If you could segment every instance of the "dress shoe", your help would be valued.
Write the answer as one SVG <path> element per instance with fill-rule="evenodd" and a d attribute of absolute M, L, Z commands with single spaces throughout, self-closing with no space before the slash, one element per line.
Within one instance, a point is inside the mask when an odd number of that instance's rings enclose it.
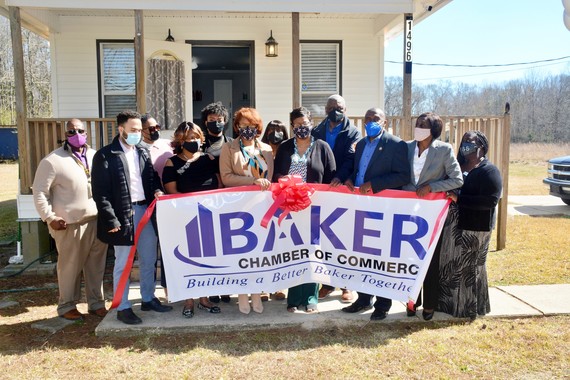
<path fill-rule="evenodd" d="M 353 295 L 352 291 L 346 289 L 342 289 L 342 293 L 341 300 L 342 303 L 351 303 L 353 300 Z"/>
<path fill-rule="evenodd" d="M 221 301 L 225 303 L 230 303 L 231 300 L 229 295 L 222 295 L 221 297 Z"/>
<path fill-rule="evenodd" d="M 220 296 L 210 296 L 209 299 L 209 301 L 215 303 L 219 303 L 220 301 Z"/>
<path fill-rule="evenodd" d="M 341 309 L 343 312 L 350 313 L 355 313 L 363 310 L 367 310 L 371 308 L 373 306 L 368 305 L 364 305 L 358 304 L 355 302 L 348 306 Z"/>
<path fill-rule="evenodd" d="M 128 308 L 117 312 L 117 319 L 122 322 L 126 324 L 133 325 L 142 323 L 142 320 L 133 312 L 132 308 Z"/>
<path fill-rule="evenodd" d="M 105 307 L 101 307 L 101 308 L 94 310 L 88 310 L 88 313 L 92 315 L 94 315 L 98 317 L 103 318 L 107 315 L 108 312 Z"/>
<path fill-rule="evenodd" d="M 407 306 L 406 304 L 406 314 L 408 317 L 412 317 L 416 316 L 416 309 L 415 304 L 411 309 L 409 303 Z"/>
<path fill-rule="evenodd" d="M 172 306 L 164 305 L 162 305 L 160 301 L 155 297 L 149 302 L 142 302 L 141 305 L 141 310 L 143 311 L 147 311 L 152 310 L 158 312 L 167 312 L 173 310 Z"/>
<path fill-rule="evenodd" d="M 382 310 L 375 309 L 371 315 L 369 320 L 376 321 L 382 320 L 386 318 L 387 314 L 385 311 L 380 311 Z"/>
<path fill-rule="evenodd" d="M 83 320 L 83 314 L 81 314 L 77 309 L 73 309 L 68 311 L 62 315 L 59 316 L 67 320 L 75 321 L 79 320 Z"/>
<path fill-rule="evenodd" d="M 182 315 L 186 318 L 192 318 L 194 315 L 194 305 L 189 306 L 185 305 L 184 306 L 182 311 Z"/>
<path fill-rule="evenodd" d="M 432 309 L 431 313 L 430 311 L 423 310 L 422 312 L 422 316 L 425 321 L 428 321 L 432 319 L 434 315 L 434 311 Z"/>
<path fill-rule="evenodd" d="M 277 300 L 284 300 L 286 297 L 285 293 L 282 291 L 277 291 L 272 295 L 272 299 Z"/>
<path fill-rule="evenodd" d="M 266 302 L 269 301 L 270 295 L 269 293 L 264 292 L 262 293 L 261 294 L 261 298 L 262 302 Z"/>
<path fill-rule="evenodd" d="M 318 298 L 319 300 L 327 298 L 333 291 L 333 289 L 330 289 L 323 287 L 322 286 L 318 293 Z"/>
<path fill-rule="evenodd" d="M 203 304 L 201 300 L 198 304 L 198 309 L 204 310 L 214 314 L 218 313 L 222 312 L 221 311 L 220 307 L 213 305 L 210 306 L 210 305 Z"/>

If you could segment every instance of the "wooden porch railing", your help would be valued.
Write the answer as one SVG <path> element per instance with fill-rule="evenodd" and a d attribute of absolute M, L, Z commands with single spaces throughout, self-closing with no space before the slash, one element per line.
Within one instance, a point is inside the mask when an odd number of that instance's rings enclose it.
<path fill-rule="evenodd" d="M 510 133 L 510 116 L 507 108 L 504 116 L 441 116 L 445 126 L 441 139 L 450 143 L 457 153 L 462 136 L 466 132 L 472 130 L 480 130 L 488 137 L 490 146 L 488 157 L 501 171 L 503 182 L 503 195 L 499 203 L 497 230 L 497 249 L 504 249 L 506 242 L 509 149 Z M 28 119 L 29 136 L 28 165 L 28 177 L 31 183 L 21 183 L 21 194 L 29 194 L 35 172 L 40 160 L 50 152 L 60 146 L 65 138 L 65 124 L 68 119 Z M 95 150 L 107 145 L 117 133 L 116 120 L 107 118 L 81 118 L 88 134 L 88 142 Z M 413 127 L 416 117 L 412 118 L 411 125 L 403 116 L 392 116 L 388 118 L 388 130 L 393 134 L 407 141 L 413 139 Z M 349 117 L 361 131 L 365 135 L 363 117 Z M 315 124 L 321 120 L 315 119 Z"/>

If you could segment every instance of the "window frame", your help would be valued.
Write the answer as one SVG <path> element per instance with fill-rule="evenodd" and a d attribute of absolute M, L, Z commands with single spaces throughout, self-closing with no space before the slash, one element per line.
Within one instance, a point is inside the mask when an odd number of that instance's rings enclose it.
<path fill-rule="evenodd" d="M 336 93 L 342 96 L 343 80 L 343 40 L 299 40 L 299 58 L 300 56 L 299 63 L 300 67 L 299 68 L 300 73 L 299 78 L 300 83 L 299 84 L 299 97 L 301 101 L 301 105 L 303 105 L 303 97 L 302 74 L 303 70 L 302 53 L 302 44 L 337 44 L 338 48 L 337 65 L 337 91 Z M 333 95 L 334 93 L 329 95 Z"/>
<path fill-rule="evenodd" d="M 103 45 L 109 44 L 124 45 L 132 45 L 134 50 L 134 39 L 97 39 L 96 42 L 97 69 L 98 89 L 98 98 L 99 118 L 104 118 L 104 111 L 105 107 L 104 100 L 104 96 L 109 94 L 104 93 L 103 63 L 102 62 L 103 56 L 102 51 Z M 124 92 L 123 94 L 118 92 L 110 95 L 132 95 L 136 96 L 136 75 L 135 77 L 135 93 L 133 94 Z"/>

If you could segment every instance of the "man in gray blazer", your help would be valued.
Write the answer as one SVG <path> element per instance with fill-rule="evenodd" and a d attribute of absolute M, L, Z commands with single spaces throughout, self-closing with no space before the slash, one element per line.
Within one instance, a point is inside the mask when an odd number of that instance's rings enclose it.
<path fill-rule="evenodd" d="M 359 141 L 356 146 L 354 170 L 351 177 L 345 181 L 345 185 L 353 192 L 356 186 L 361 194 L 376 193 L 386 189 L 400 189 L 410 181 L 410 168 L 407 153 L 407 144 L 399 138 L 390 134 L 384 129 L 387 124 L 386 116 L 380 108 L 371 108 L 366 112 L 364 120 L 367 137 Z M 393 300 L 377 296 L 374 305 L 374 311 L 371 316 L 370 320 L 380 320 L 385 319 Z M 354 313 L 371 308 L 372 295 L 358 292 L 358 299 L 349 306 L 341 310 L 348 313 Z"/>

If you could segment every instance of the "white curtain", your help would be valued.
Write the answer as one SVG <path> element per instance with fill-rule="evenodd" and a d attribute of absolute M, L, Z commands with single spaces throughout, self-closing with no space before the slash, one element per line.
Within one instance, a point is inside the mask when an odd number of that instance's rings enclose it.
<path fill-rule="evenodd" d="M 147 112 L 154 117 L 160 125 L 167 129 L 175 129 L 185 118 L 185 87 L 184 62 L 175 60 L 159 59 L 148 59 L 147 94 Z"/>

